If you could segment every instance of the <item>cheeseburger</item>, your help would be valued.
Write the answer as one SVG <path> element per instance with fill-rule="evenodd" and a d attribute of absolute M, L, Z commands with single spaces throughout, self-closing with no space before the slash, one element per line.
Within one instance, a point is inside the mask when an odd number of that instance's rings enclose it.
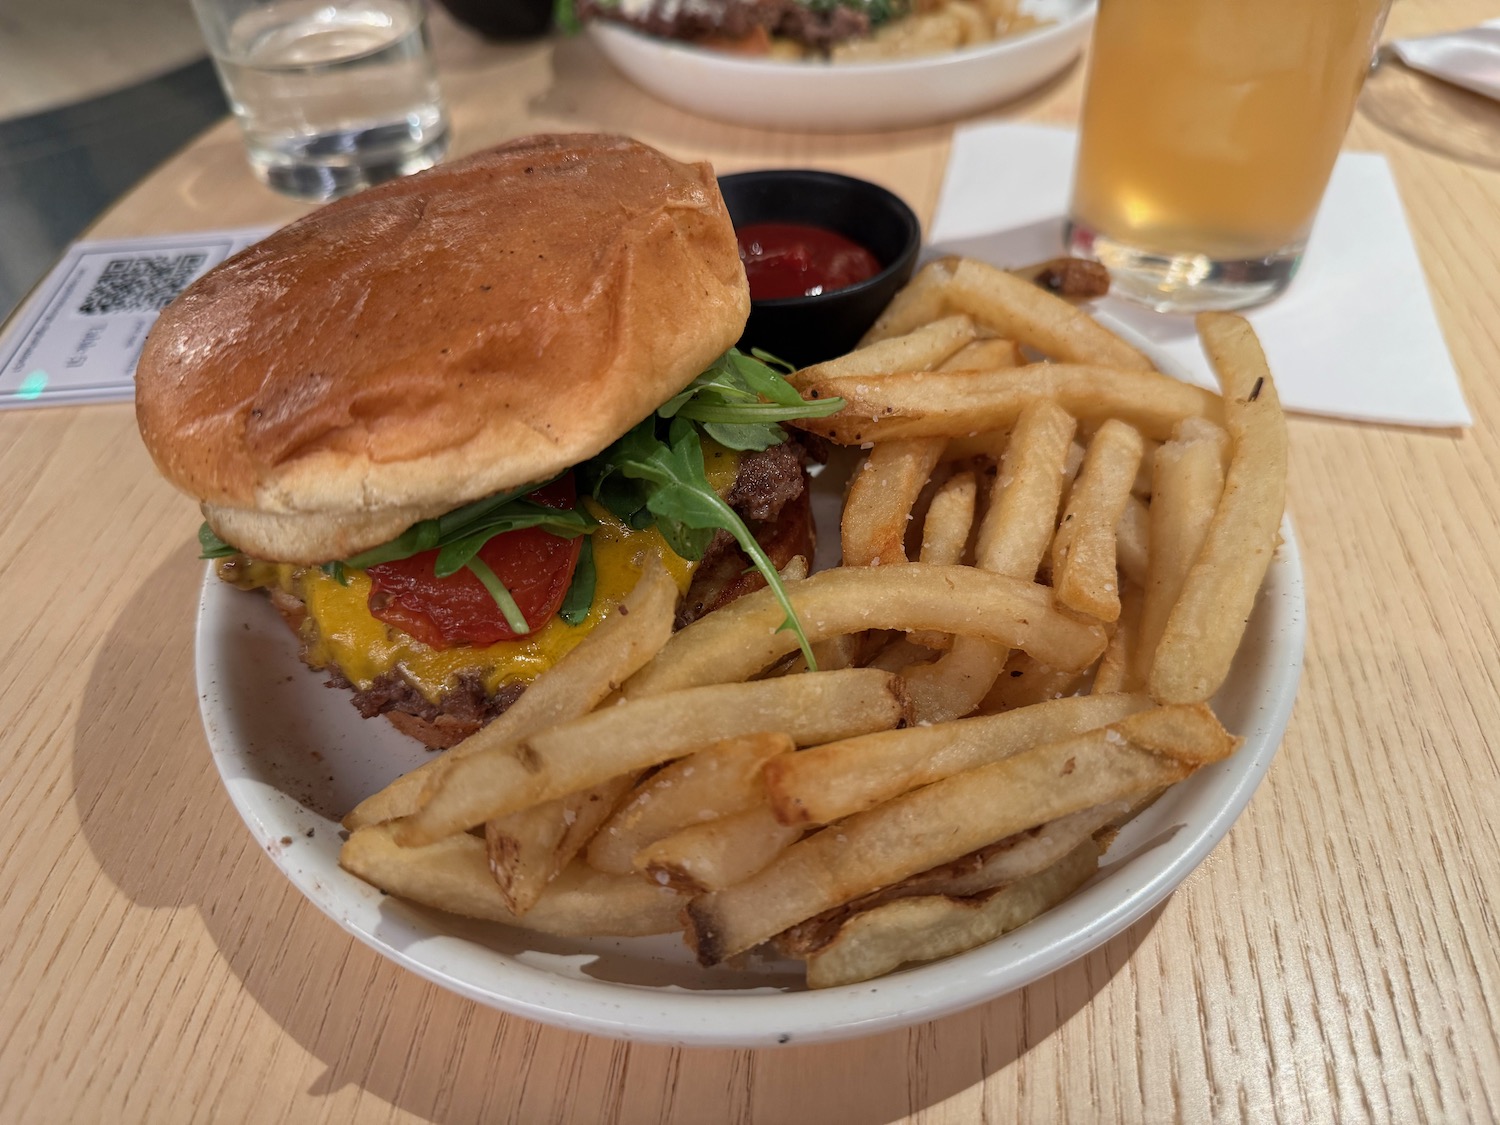
<path fill-rule="evenodd" d="M 136 373 L 140 433 L 162 473 L 203 507 L 202 545 L 226 581 L 264 590 L 301 639 L 303 660 L 353 692 L 354 706 L 437 748 L 458 742 L 506 707 L 620 603 L 652 555 L 662 559 L 684 592 L 684 621 L 777 577 L 776 569 L 812 548 L 804 449 L 788 439 L 779 421 L 837 410 L 838 402 L 804 403 L 770 366 L 735 350 L 750 304 L 732 225 L 707 164 L 681 164 L 642 144 L 615 136 L 529 137 L 329 205 L 263 240 L 203 276 L 164 311 L 146 342 Z"/>

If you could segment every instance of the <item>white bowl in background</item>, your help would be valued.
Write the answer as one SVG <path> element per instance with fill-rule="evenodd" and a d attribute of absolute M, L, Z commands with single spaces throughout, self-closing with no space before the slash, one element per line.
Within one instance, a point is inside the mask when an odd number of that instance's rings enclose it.
<path fill-rule="evenodd" d="M 977 47 L 895 61 L 841 64 L 812 61 L 785 61 L 736 55 L 651 36 L 608 21 L 593 21 L 586 30 L 604 54 L 627 77 L 654 96 L 690 112 L 743 125 L 816 132 L 842 132 L 910 127 L 957 119 L 1021 95 L 1061 71 L 1082 51 L 1094 19 L 1096 0 L 1036 0 L 1022 9 L 1052 22 L 1045 27 Z"/>

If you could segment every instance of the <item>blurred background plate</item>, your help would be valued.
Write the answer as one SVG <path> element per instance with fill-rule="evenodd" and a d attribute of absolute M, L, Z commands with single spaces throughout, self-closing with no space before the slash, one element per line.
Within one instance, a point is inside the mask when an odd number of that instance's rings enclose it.
<path fill-rule="evenodd" d="M 595 21 L 587 32 L 620 72 L 653 95 L 691 112 L 739 124 L 810 131 L 850 131 L 900 128 L 956 119 L 1018 96 L 1058 73 L 1078 56 L 1087 40 L 1096 8 L 1095 0 L 1034 0 L 1021 9 L 1051 22 L 1048 26 L 987 45 L 899 61 L 852 64 L 776 61 L 723 53 L 645 35 L 619 25 Z"/>

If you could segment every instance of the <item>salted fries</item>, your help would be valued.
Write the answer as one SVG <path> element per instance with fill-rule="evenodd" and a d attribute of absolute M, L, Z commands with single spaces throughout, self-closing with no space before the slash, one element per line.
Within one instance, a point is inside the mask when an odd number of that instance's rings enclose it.
<path fill-rule="evenodd" d="M 1025 923 L 1087 883 L 1119 828 L 1164 790 L 1237 748 L 1208 703 L 1225 680 L 1277 543 L 1285 496 L 1286 430 L 1274 383 L 1250 326 L 1234 315 L 1203 314 L 1197 325 L 1222 393 L 1180 384 L 1062 295 L 975 260 L 943 259 L 922 269 L 853 352 L 790 377 L 805 397 L 843 397 L 842 412 L 796 425 L 859 452 L 841 521 L 842 566 L 807 576 L 805 562 L 784 576 L 821 670 L 809 672 L 769 590 L 749 595 L 673 634 L 675 586 L 654 567 L 613 615 L 487 728 L 360 804 L 348 817 L 342 865 L 380 888 L 425 905 L 549 934 L 630 936 L 680 931 L 705 966 L 764 945 L 805 963 L 810 987 L 835 987 L 971 948 Z"/>

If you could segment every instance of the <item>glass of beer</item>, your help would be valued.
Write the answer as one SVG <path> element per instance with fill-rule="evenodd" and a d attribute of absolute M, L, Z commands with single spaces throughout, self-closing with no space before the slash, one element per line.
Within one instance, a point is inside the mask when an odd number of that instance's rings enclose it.
<path fill-rule="evenodd" d="M 1115 292 L 1165 312 L 1239 308 L 1267 301 L 1285 289 L 1295 272 L 1374 52 L 1389 0 L 1100 0 L 1086 90 L 1068 232 L 1071 252 L 1097 258 L 1112 271 Z"/>

